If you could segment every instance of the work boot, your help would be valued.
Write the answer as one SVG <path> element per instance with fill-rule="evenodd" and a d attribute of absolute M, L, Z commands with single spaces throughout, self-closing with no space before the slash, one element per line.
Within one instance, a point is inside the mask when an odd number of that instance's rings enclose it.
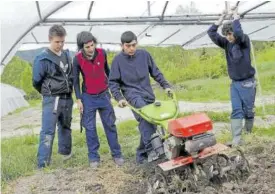
<path fill-rule="evenodd" d="M 254 119 L 245 119 L 245 125 L 244 126 L 246 133 L 251 133 L 252 131 L 253 126 L 254 122 Z"/>
<path fill-rule="evenodd" d="M 124 163 L 124 159 L 122 158 L 115 158 L 113 159 L 115 163 L 119 166 L 122 166 Z"/>
<path fill-rule="evenodd" d="M 97 169 L 98 168 L 100 163 L 98 162 L 100 161 L 92 161 L 89 163 L 90 167 L 90 168 L 95 169 Z"/>
<path fill-rule="evenodd" d="M 158 159 L 158 157 L 155 151 L 150 151 L 148 154 L 148 162 L 151 162 Z"/>
<path fill-rule="evenodd" d="M 232 143 L 233 146 L 239 145 L 244 143 L 243 142 L 241 138 L 242 130 L 243 126 L 242 121 L 242 119 L 231 119 L 231 128 L 233 140 Z"/>

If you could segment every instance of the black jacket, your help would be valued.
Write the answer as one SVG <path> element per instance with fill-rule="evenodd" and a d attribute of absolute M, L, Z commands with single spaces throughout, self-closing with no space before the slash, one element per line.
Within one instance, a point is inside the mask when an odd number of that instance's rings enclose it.
<path fill-rule="evenodd" d="M 64 52 L 67 57 L 68 65 L 69 65 L 67 74 L 62 70 L 57 61 L 54 60 L 49 53 L 50 52 L 46 49 L 40 54 L 36 57 L 33 66 L 33 77 L 32 79 L 34 88 L 40 93 L 44 96 L 56 96 L 62 94 L 71 94 L 73 89 L 73 80 L 72 65 L 72 61 L 68 50 L 61 52 Z"/>

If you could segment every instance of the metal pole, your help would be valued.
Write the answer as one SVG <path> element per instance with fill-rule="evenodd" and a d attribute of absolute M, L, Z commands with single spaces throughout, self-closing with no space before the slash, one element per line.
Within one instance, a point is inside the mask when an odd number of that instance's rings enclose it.
<path fill-rule="evenodd" d="M 31 34 L 37 44 L 39 43 L 35 36 L 33 32 L 31 32 Z"/>
<path fill-rule="evenodd" d="M 131 23 L 142 23 L 140 24 L 149 23 L 160 22 L 159 17 L 141 18 L 134 17 L 131 17 L 127 18 L 103 18 L 89 19 L 91 20 L 85 19 L 63 19 L 59 18 L 55 19 L 48 19 L 44 22 L 52 23 L 61 22 L 67 23 L 71 22 L 88 23 L 105 23 L 109 22 L 124 23 L 126 22 L 130 24 Z M 212 21 L 212 22 L 219 19 L 219 17 L 204 17 L 198 18 L 168 18 L 164 17 L 163 22 L 176 22 L 181 23 L 185 21 L 193 22 Z M 245 16 L 245 19 L 275 19 L 275 14 L 271 14 L 273 15 L 253 16 Z"/>
<path fill-rule="evenodd" d="M 40 9 L 39 3 L 40 2 L 36 1 L 36 5 L 38 14 L 41 21 L 42 21 L 42 17 Z"/>
<path fill-rule="evenodd" d="M 167 6 L 169 2 L 170 1 L 166 1 L 161 15 L 161 20 L 163 20 L 167 7 Z"/>
<path fill-rule="evenodd" d="M 92 25 L 89 29 L 89 32 L 91 32 L 93 27 Z"/>
<path fill-rule="evenodd" d="M 195 36 L 190 40 L 184 43 L 183 43 L 182 47 L 187 45 L 201 38 L 207 34 L 207 30 Z M 245 14 L 265 4 L 269 2 L 268 1 L 263 3 L 262 3 L 255 6 L 245 11 L 241 14 L 240 13 L 240 17 L 242 15 L 243 18 Z M 237 0 L 236 6 L 238 6 L 240 2 L 238 1 Z"/>
<path fill-rule="evenodd" d="M 270 2 L 271 1 L 266 1 L 264 2 L 263 2 L 247 10 L 240 14 L 240 16 L 241 18 L 249 12 L 254 10 L 263 5 Z"/>
<path fill-rule="evenodd" d="M 255 33 L 265 29 L 269 27 L 269 25 L 264 27 L 263 27 L 254 31 L 251 32 L 247 35 L 251 35 Z"/>
<path fill-rule="evenodd" d="M 147 8 L 148 12 L 148 16 L 151 16 L 151 6 L 150 1 L 147 1 L 147 6 L 148 10 Z"/>
<path fill-rule="evenodd" d="M 176 34 L 182 30 L 180 29 L 178 29 L 178 30 L 174 32 L 163 40 L 157 44 L 157 46 L 161 45 L 161 44 Z"/>
<path fill-rule="evenodd" d="M 92 10 L 94 3 L 94 1 L 92 1 L 90 5 L 87 17 L 88 20 L 90 20 L 90 14 Z"/>

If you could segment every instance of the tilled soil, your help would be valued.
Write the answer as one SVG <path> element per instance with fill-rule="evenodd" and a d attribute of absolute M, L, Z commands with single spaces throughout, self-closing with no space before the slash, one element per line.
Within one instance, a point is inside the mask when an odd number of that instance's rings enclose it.
<path fill-rule="evenodd" d="M 98 170 L 93 170 L 88 167 L 61 169 L 51 172 L 38 171 L 35 175 L 21 178 L 11 183 L 7 188 L 6 193 L 31 194 L 35 193 L 44 194 L 58 193 L 59 194 L 71 194 L 75 193 L 80 194 L 100 193 L 105 194 L 146 194 L 153 193 L 148 190 L 147 179 L 148 175 L 154 172 L 154 164 L 146 165 L 136 166 L 133 161 L 127 161 L 125 167 L 116 167 L 112 161 L 107 159 L 103 162 Z M 203 183 L 205 185 L 198 185 L 198 190 L 195 192 L 187 192 L 190 193 L 213 194 L 217 193 L 230 194 L 236 193 L 251 194 L 268 194 L 275 193 L 275 186 L 274 182 L 275 178 L 275 141 L 255 141 L 255 143 L 251 143 L 244 147 L 246 157 L 250 165 L 251 174 L 244 180 L 238 183 L 233 181 L 224 183 L 221 185 L 214 184 L 207 186 Z"/>

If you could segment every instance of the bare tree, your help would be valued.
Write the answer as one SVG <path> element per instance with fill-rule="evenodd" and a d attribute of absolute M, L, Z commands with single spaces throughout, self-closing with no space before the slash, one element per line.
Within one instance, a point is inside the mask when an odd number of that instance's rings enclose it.
<path fill-rule="evenodd" d="M 190 5 L 188 5 L 184 7 L 181 5 L 179 5 L 176 9 L 175 15 L 191 14 L 197 14 L 201 12 L 196 8 L 195 2 L 191 1 Z"/>

